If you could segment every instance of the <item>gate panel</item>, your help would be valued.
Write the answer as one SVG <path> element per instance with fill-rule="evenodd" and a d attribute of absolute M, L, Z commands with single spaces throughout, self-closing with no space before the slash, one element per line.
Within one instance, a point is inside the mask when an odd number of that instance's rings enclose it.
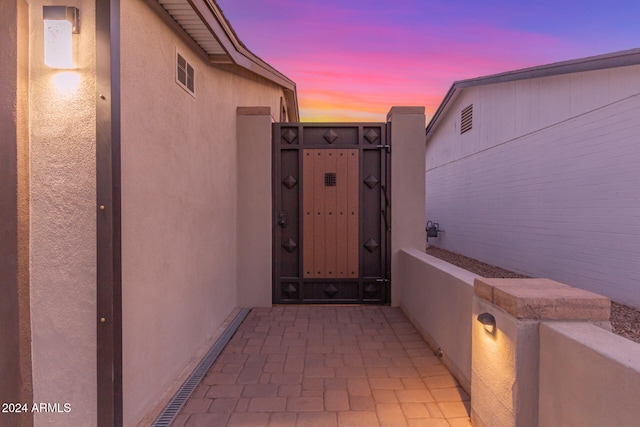
<path fill-rule="evenodd" d="M 274 204 L 274 254 L 273 303 L 362 303 L 389 304 L 389 259 L 388 252 L 389 230 L 386 226 L 389 150 L 385 124 L 315 124 L 283 123 L 274 125 L 274 157 L 273 182 Z"/>

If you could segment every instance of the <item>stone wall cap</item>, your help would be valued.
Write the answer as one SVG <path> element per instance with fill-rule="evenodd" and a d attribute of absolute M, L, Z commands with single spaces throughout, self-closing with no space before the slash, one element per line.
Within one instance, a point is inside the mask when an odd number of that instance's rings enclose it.
<path fill-rule="evenodd" d="M 474 294 L 478 297 L 486 300 L 499 307 L 518 319 L 557 320 L 581 320 L 598 321 L 609 320 L 610 314 L 610 300 L 606 297 L 584 290 L 572 287 L 549 279 L 540 278 L 528 279 L 500 279 L 476 278 L 474 282 Z"/>

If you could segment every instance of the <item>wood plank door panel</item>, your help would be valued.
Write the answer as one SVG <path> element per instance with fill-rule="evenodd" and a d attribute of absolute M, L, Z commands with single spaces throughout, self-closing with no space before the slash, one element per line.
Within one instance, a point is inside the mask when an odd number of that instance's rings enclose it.
<path fill-rule="evenodd" d="M 359 273 L 358 256 L 359 224 L 358 218 L 359 174 L 358 149 L 304 149 L 303 154 L 303 244 L 303 264 L 304 278 L 330 279 L 335 278 L 357 278 Z"/>

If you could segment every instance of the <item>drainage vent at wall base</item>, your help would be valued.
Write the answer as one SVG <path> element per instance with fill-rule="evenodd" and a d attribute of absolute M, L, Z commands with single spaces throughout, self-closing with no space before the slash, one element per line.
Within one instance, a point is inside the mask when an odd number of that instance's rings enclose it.
<path fill-rule="evenodd" d="M 241 309 L 240 311 L 187 379 L 159 415 L 152 426 L 155 427 L 166 427 L 170 425 L 179 412 L 220 354 L 251 309 Z"/>

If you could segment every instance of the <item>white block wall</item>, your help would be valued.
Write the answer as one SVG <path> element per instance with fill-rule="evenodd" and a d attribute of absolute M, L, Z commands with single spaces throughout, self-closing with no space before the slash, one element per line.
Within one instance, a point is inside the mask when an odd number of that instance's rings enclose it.
<path fill-rule="evenodd" d="M 626 67 L 615 69 L 528 80 L 464 89 L 427 143 L 426 198 L 426 219 L 437 221 L 445 232 L 429 243 L 496 265 L 532 276 L 548 278 L 605 295 L 618 301 L 640 308 L 640 67 Z M 460 110 L 472 103 L 474 107 L 473 130 L 459 135 Z"/>

